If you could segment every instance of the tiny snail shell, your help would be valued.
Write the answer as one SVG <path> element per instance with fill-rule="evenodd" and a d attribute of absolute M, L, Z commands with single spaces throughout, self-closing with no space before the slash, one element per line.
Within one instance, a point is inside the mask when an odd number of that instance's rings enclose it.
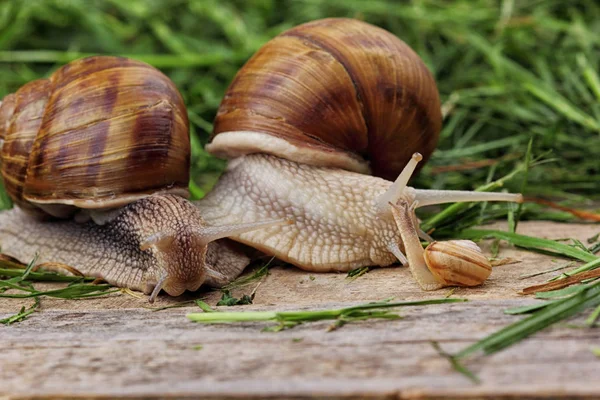
<path fill-rule="evenodd" d="M 425 250 L 424 256 L 427 266 L 436 279 L 445 286 L 476 286 L 481 284 L 488 278 L 492 271 L 492 267 L 490 261 L 482 253 L 480 248 L 473 242 L 469 240 L 453 240 L 449 241 L 433 242 L 429 244 Z"/>

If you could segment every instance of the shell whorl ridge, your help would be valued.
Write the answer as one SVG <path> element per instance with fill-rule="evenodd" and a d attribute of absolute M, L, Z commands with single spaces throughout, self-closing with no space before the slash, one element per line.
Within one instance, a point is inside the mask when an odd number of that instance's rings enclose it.
<path fill-rule="evenodd" d="M 343 168 L 360 172 L 371 170 L 374 175 L 389 179 L 395 178 L 416 150 L 427 158 L 435 147 L 441 126 L 439 95 L 432 75 L 416 53 L 390 32 L 357 20 L 332 18 L 307 23 L 286 31 L 265 44 L 236 75 L 221 104 L 216 118 L 213 136 L 207 149 L 214 154 L 230 158 L 249 153 L 263 152 L 300 162 Z"/>
<path fill-rule="evenodd" d="M 0 106 L 0 139 L 4 142 L 1 153 L 2 165 L 1 171 L 7 192 L 16 204 L 30 211 L 57 204 L 82 208 L 106 208 L 117 207 L 158 191 L 166 191 L 186 196 L 189 177 L 190 148 L 187 113 L 181 96 L 173 83 L 158 70 L 142 62 L 120 57 L 97 56 L 77 60 L 60 68 L 47 79 L 36 80 L 21 87 L 16 93 L 6 96 Z"/>

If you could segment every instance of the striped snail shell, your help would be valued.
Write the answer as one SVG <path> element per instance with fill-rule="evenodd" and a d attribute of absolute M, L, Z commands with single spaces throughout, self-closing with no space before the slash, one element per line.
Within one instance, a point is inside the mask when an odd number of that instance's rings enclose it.
<path fill-rule="evenodd" d="M 476 286 L 482 284 L 490 275 L 492 271 L 491 263 L 474 242 L 469 240 L 432 241 L 424 250 L 421 244 L 416 227 L 414 209 L 406 201 L 402 200 L 395 204 L 391 204 L 392 215 L 398 227 L 407 259 L 405 259 L 413 276 L 423 290 L 435 290 L 447 286 Z"/>
<path fill-rule="evenodd" d="M 393 34 L 367 23 L 353 19 L 331 18 L 303 24 L 281 34 L 264 45 L 237 74 L 222 100 L 215 122 L 213 136 L 206 150 L 218 156 L 232 158 L 251 153 L 270 154 L 296 162 L 318 166 L 335 167 L 362 173 L 369 173 L 392 181 L 396 177 L 417 150 L 426 160 L 435 148 L 441 127 L 441 116 L 439 96 L 434 79 L 424 63 L 412 49 Z"/>
<path fill-rule="evenodd" d="M 17 206 L 36 214 L 48 213 L 57 217 L 69 217 L 78 209 L 107 209 L 119 207 L 156 192 L 168 192 L 186 197 L 189 178 L 190 149 L 187 113 L 181 96 L 172 81 L 158 70 L 142 62 L 120 57 L 98 56 L 77 60 L 60 68 L 47 79 L 36 80 L 21 87 L 16 93 L 6 96 L 0 106 L 1 172 L 7 192 Z"/>
<path fill-rule="evenodd" d="M 484 255 L 479 247 L 473 242 L 469 240 L 450 240 L 450 241 L 431 242 L 424 251 L 424 258 L 429 270 L 438 281 L 445 286 L 476 286 L 482 284 L 490 275 L 492 271 L 492 267 L 490 261 Z"/>

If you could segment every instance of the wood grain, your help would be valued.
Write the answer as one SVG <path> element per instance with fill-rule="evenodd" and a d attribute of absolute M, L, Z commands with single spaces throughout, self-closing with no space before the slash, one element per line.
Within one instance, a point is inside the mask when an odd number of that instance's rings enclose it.
<path fill-rule="evenodd" d="M 571 398 L 598 398 L 600 394 L 600 359 L 591 352 L 591 347 L 600 346 L 600 329 L 572 328 L 582 326 L 585 315 L 558 325 L 493 356 L 476 356 L 466 363 L 482 380 L 482 385 L 475 385 L 452 369 L 447 361 L 432 348 L 431 341 L 437 341 L 445 351 L 454 352 L 522 317 L 502 314 L 504 309 L 537 301 L 516 293 L 523 287 L 543 282 L 549 275 L 519 281 L 518 275 L 547 269 L 565 262 L 556 258 L 513 249 L 503 244 L 499 256 L 520 259 L 520 263 L 495 267 L 489 282 L 480 288 L 456 290 L 454 297 L 468 297 L 471 302 L 400 309 L 403 319 L 394 321 L 371 321 L 347 325 L 337 331 L 327 332 L 328 322 L 307 324 L 279 333 L 260 332 L 266 324 L 200 325 L 187 321 L 185 313 L 199 310 L 193 307 L 177 308 L 154 312 L 147 309 L 145 301 L 124 294 L 91 300 L 74 301 L 43 299 L 41 310 L 22 323 L 0 327 L 0 398 L 98 398 L 119 397 L 142 398 L 305 398 L 313 396 L 335 398 L 548 398 L 562 395 Z M 258 289 L 254 305 L 237 307 L 232 310 L 272 310 L 340 307 L 393 296 L 399 299 L 440 298 L 447 292 L 421 293 L 404 268 L 377 269 L 353 281 L 348 281 L 343 274 L 312 274 L 286 267 L 276 267 Z M 554 238 L 571 236 L 584 240 L 600 231 L 599 225 L 568 225 L 549 223 L 524 223 L 519 226 L 522 233 Z M 0 318 L 10 315 L 31 301 L 0 299 Z M 211 305 L 221 296 L 218 292 L 201 293 Z M 189 297 L 172 299 L 162 296 L 158 305 L 170 304 Z M 236 294 L 253 290 L 252 285 Z"/>

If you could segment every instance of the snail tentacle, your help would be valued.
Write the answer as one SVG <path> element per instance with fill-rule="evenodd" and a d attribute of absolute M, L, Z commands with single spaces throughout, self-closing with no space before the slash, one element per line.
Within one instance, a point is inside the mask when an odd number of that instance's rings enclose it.
<path fill-rule="evenodd" d="M 419 202 L 419 207 L 431 205 L 460 202 L 474 202 L 491 201 L 510 202 L 523 203 L 523 196 L 519 194 L 496 192 L 459 191 L 451 190 L 430 190 L 414 189 L 414 200 Z"/>
<path fill-rule="evenodd" d="M 378 197 L 376 201 L 377 204 L 378 214 L 382 215 L 390 212 L 387 204 L 391 203 L 395 204 L 401 197 L 418 164 L 423 158 L 420 153 L 414 153 L 410 160 L 394 182 L 385 193 Z"/>

